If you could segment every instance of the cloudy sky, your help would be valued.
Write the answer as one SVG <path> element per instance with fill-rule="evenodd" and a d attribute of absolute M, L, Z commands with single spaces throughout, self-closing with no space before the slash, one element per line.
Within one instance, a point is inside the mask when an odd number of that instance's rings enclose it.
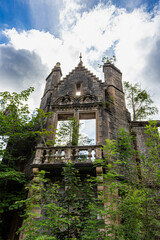
<path fill-rule="evenodd" d="M 123 80 L 134 83 L 138 82 L 151 93 L 156 104 L 160 111 L 160 5 L 160 0 L 54 0 L 0 0 L 0 91 L 20 91 L 31 86 L 35 86 L 35 93 L 31 95 L 30 106 L 39 108 L 40 100 L 42 96 L 46 77 L 57 62 L 61 62 L 63 77 L 75 67 L 79 61 L 79 53 L 82 53 L 84 65 L 103 80 L 102 70 L 98 68 L 98 64 L 105 55 L 111 57 L 115 54 L 117 59 L 116 64 L 123 74 Z M 154 117 L 160 120 L 160 114 Z"/>

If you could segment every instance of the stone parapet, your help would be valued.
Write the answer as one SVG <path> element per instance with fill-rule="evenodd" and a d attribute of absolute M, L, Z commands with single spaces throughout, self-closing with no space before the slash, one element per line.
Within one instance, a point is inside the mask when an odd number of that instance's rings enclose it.
<path fill-rule="evenodd" d="M 62 146 L 56 147 L 47 147 L 37 146 L 36 148 L 36 152 L 35 157 L 33 163 L 34 166 L 41 164 L 48 164 L 67 163 L 71 162 L 74 163 L 89 163 L 94 161 L 94 159 L 101 159 L 102 157 L 102 146 L 100 145 L 93 145 L 89 146 L 68 146 L 60 147 Z"/>

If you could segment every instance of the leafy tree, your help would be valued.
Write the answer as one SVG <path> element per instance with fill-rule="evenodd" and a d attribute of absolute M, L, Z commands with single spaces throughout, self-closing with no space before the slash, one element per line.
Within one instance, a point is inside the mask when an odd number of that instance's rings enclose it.
<path fill-rule="evenodd" d="M 158 111 L 157 107 L 153 106 L 153 99 L 152 101 L 151 96 L 146 90 L 142 90 L 140 86 L 140 84 L 136 83 L 137 84 L 132 84 L 128 82 L 124 82 L 124 90 L 126 97 L 128 106 L 131 110 L 132 111 L 132 115 L 133 121 L 140 120 L 152 115 L 156 113 L 158 113 Z"/>
<path fill-rule="evenodd" d="M 43 128 L 46 117 L 52 113 L 46 114 L 41 110 L 37 110 L 35 114 L 33 115 L 30 114 L 28 106 L 25 102 L 27 101 L 30 94 L 34 89 L 31 86 L 29 89 L 25 90 L 20 93 L 12 93 L 6 92 L 0 93 L 0 160 L 0 224 L 0 233 L 2 230 L 3 234 L 8 233 L 7 227 L 9 227 L 11 217 L 15 212 L 15 202 L 22 199 L 26 197 L 26 192 L 24 189 L 24 184 L 26 184 L 27 178 L 30 178 L 31 173 L 31 169 L 25 167 L 32 157 L 32 154 L 34 154 L 34 147 L 38 139 L 42 139 L 43 140 L 47 135 L 51 134 L 51 131 L 47 131 Z M 1 236 L 6 239 L 6 236 Z M 24 172 L 25 168 L 27 170 Z M 7 222 L 9 226 L 5 223 Z"/>
<path fill-rule="evenodd" d="M 44 240 L 57 239 L 53 235 L 53 230 L 55 235 L 56 235 L 59 229 L 63 228 L 67 228 L 69 223 L 68 220 L 64 216 L 67 211 L 65 209 L 58 206 L 55 203 L 57 199 L 56 194 L 58 193 L 59 187 L 57 184 L 53 184 L 45 178 L 45 171 L 41 171 L 36 178 L 37 179 L 32 181 L 26 188 L 29 192 L 29 197 L 25 200 L 18 201 L 17 204 L 19 206 L 25 208 L 25 212 L 23 224 L 19 231 L 23 231 L 23 239 L 29 240 L 38 239 L 46 239 Z M 39 211 L 34 211 L 35 207 Z M 41 216 L 43 212 L 43 217 Z M 62 217 L 63 214 L 63 219 Z"/>
<path fill-rule="evenodd" d="M 28 134 L 29 131 L 27 126 L 29 121 L 28 116 L 28 107 L 21 102 L 27 100 L 29 95 L 33 91 L 33 87 L 28 89 L 19 94 L 15 93 L 11 94 L 8 92 L 0 93 L 0 134 L 1 138 L 0 149 L 0 159 L 1 157 L 0 166 L 0 206 L 2 219 L 8 211 L 12 208 L 12 206 L 16 200 L 21 199 L 24 194 L 24 190 L 22 193 L 22 187 L 25 182 L 25 177 L 24 172 L 20 171 L 20 167 L 24 161 L 27 154 L 31 139 Z M 28 138 L 28 142 L 24 149 L 24 139 Z M 17 149 L 17 145 L 21 146 Z"/>

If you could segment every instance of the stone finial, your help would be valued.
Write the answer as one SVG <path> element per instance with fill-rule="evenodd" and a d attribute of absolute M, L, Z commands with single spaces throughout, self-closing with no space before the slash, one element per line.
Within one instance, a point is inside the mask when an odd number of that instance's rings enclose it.
<path fill-rule="evenodd" d="M 80 52 L 80 57 L 79 55 L 80 61 L 78 65 L 80 68 L 83 64 L 82 59 L 82 54 Z"/>
<path fill-rule="evenodd" d="M 60 62 L 57 62 L 56 65 L 56 67 L 60 67 L 61 63 L 60 65 Z"/>
<path fill-rule="evenodd" d="M 82 54 L 80 52 L 80 56 L 79 59 L 80 57 L 80 62 L 82 62 Z"/>
<path fill-rule="evenodd" d="M 54 67 L 53 69 L 52 67 L 52 71 L 57 70 L 61 69 L 60 68 L 60 64 L 61 66 L 60 62 L 57 62 L 55 66 Z"/>
<path fill-rule="evenodd" d="M 60 74 L 60 78 L 62 75 L 61 67 L 59 66 L 61 66 L 60 62 L 57 62 L 53 69 L 52 68 L 52 72 L 56 72 Z M 60 80 L 60 79 L 59 78 L 59 80 Z"/>

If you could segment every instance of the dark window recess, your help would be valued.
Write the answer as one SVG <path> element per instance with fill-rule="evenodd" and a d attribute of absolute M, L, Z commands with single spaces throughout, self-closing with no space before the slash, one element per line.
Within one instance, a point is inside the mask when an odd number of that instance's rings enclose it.
<path fill-rule="evenodd" d="M 81 85 L 82 84 L 78 83 L 76 85 L 76 96 L 80 96 L 81 94 Z"/>

